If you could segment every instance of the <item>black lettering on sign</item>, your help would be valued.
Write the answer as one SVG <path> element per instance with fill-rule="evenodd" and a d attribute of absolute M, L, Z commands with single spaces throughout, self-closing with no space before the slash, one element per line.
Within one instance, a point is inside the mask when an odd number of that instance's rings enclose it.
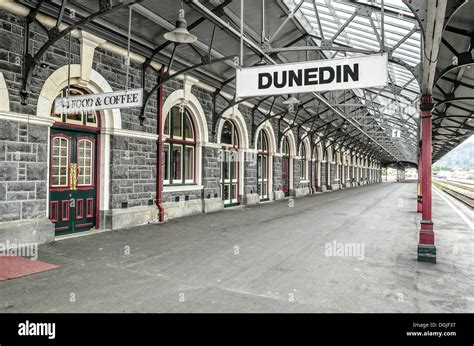
<path fill-rule="evenodd" d="M 278 80 L 278 73 L 276 70 L 274 73 L 274 86 L 277 88 L 282 88 L 286 86 L 287 78 L 287 71 L 283 71 L 282 73 L 282 77 L 280 83 Z"/>
<path fill-rule="evenodd" d="M 272 77 L 270 73 L 266 73 L 266 72 L 264 73 L 259 73 L 258 78 L 258 88 L 261 89 L 265 89 L 269 88 L 272 84 Z"/>
<path fill-rule="evenodd" d="M 318 68 L 308 68 L 310 69 L 305 69 L 305 79 L 304 84 L 307 85 L 317 85 L 318 83 L 317 76 Z"/>
<path fill-rule="evenodd" d="M 301 86 L 302 84 L 303 79 L 302 76 L 302 70 L 300 69 L 295 72 L 294 70 L 289 71 L 289 86 L 292 87 L 295 82 L 296 87 L 297 86 Z"/>
<path fill-rule="evenodd" d="M 283 88 L 335 83 L 339 83 L 355 81 L 359 81 L 359 63 L 352 64 L 348 64 L 332 66 L 313 67 L 311 68 L 277 71 L 271 72 L 273 73 L 263 72 L 258 74 L 258 90 L 267 89 L 273 87 L 279 89 Z M 126 101 L 132 102 L 130 98 Z M 138 97 L 134 100 L 138 101 Z"/>
<path fill-rule="evenodd" d="M 339 83 L 341 82 L 341 67 L 342 66 L 338 65 L 336 67 L 336 82 Z"/>
<path fill-rule="evenodd" d="M 357 63 L 353 64 L 353 69 L 351 69 L 349 65 L 344 65 L 343 68 L 343 81 L 346 82 L 349 80 L 348 78 L 350 74 L 352 81 L 358 81 L 359 79 L 359 65 L 360 64 Z"/>
<path fill-rule="evenodd" d="M 334 79 L 334 69 L 331 67 L 321 67 L 319 70 L 319 84 L 327 84 L 331 83 Z M 325 75 L 326 71 L 329 75 Z"/>

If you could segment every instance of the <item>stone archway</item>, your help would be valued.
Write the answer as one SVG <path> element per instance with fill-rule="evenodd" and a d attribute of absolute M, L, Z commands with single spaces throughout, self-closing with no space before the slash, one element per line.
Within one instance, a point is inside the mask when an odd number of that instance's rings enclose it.
<path fill-rule="evenodd" d="M 91 69 L 87 85 L 84 85 L 84 79 L 82 78 L 83 70 L 79 64 L 74 64 L 70 66 L 70 78 L 68 78 L 68 66 L 66 65 L 54 71 L 44 83 L 38 99 L 36 115 L 41 118 L 50 118 L 51 111 L 55 100 L 62 90 L 67 87 L 69 81 L 71 85 L 75 84 L 83 86 L 92 93 L 102 93 L 113 92 L 112 88 L 105 78 L 96 71 Z M 110 208 L 110 193 L 109 189 L 110 175 L 110 158 L 111 154 L 110 145 L 110 133 L 118 129 L 122 128 L 121 114 L 119 109 L 100 111 L 101 119 L 101 124 L 99 137 L 100 147 L 100 159 L 98 163 L 100 167 L 99 188 L 99 209 L 102 214 Z M 49 183 L 47 180 L 47 188 L 49 191 Z M 101 224 L 104 221 L 102 217 Z M 50 150 L 48 143 L 48 151 Z"/>

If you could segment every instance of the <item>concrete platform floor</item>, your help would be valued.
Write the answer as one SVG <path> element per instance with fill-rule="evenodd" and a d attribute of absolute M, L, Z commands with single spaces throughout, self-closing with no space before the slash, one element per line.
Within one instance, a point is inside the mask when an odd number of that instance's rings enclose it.
<path fill-rule="evenodd" d="M 151 225 L 64 240 L 41 246 L 39 259 L 61 267 L 55 270 L 13 280 L 0 282 L 0 312 L 474 312 L 474 232 L 472 228 L 472 212 L 463 209 L 465 221 L 435 191 L 434 196 L 434 217 L 438 254 L 438 265 L 416 262 L 417 239 L 420 215 L 416 213 L 416 184 L 412 182 L 399 183 L 384 183 L 296 199 L 292 209 L 288 200 L 175 220 L 163 225 Z M 335 244 L 356 243 L 365 250 L 353 256 L 326 256 L 326 244 Z"/>

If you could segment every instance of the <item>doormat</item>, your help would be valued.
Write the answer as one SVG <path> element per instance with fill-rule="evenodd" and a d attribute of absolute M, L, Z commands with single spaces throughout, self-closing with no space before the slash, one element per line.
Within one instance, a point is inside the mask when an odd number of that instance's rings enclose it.
<path fill-rule="evenodd" d="M 58 266 L 39 261 L 17 256 L 0 256 L 0 281 L 5 280 L 12 279 L 29 275 L 46 271 L 58 268 Z"/>

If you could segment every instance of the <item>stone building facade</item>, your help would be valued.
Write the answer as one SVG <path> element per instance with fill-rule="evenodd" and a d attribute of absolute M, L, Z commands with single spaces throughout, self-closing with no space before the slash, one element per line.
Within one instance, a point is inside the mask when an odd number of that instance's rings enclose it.
<path fill-rule="evenodd" d="M 44 66 L 35 68 L 26 105 L 21 102 L 23 47 L 25 13 L 18 4 L 15 11 L 0 10 L 0 143 L 0 241 L 43 242 L 54 240 L 58 233 L 58 217 L 68 227 L 66 232 L 123 228 L 158 221 L 157 210 L 155 203 L 157 187 L 157 99 L 153 96 L 147 106 L 143 124 L 139 122 L 140 109 L 134 108 L 102 111 L 96 115 L 94 126 L 73 126 L 54 112 L 54 101 L 69 85 L 85 93 L 95 94 L 123 90 L 127 82 L 124 64 L 124 49 L 82 30 L 74 30 L 70 38 L 62 39 L 49 48 L 44 57 Z M 318 191 L 326 191 L 381 181 L 380 165 L 344 148 L 335 148 L 340 154 L 340 160 L 331 152 L 325 153 L 320 143 L 312 145 L 286 123 L 280 123 L 275 119 L 265 120 L 265 112 L 246 101 L 229 108 L 227 95 L 216 96 L 215 110 L 223 115 L 214 129 L 212 121 L 214 88 L 188 74 L 164 83 L 162 108 L 165 122 L 179 107 L 184 130 L 185 115 L 190 118 L 193 137 L 189 144 L 179 142 L 183 151 L 163 152 L 164 157 L 173 157 L 174 161 L 162 164 L 163 176 L 172 172 L 183 184 L 163 184 L 164 221 L 177 217 L 220 210 L 227 206 L 257 204 L 262 199 L 277 200 L 285 197 L 284 190 L 291 196 L 301 196 Z M 57 202 L 57 193 L 68 193 L 67 189 L 54 189 L 55 151 L 63 133 L 79 138 L 76 146 L 85 145 L 81 138 L 92 138 L 91 171 L 93 196 Z M 128 88 L 141 88 L 143 57 L 134 54 L 131 60 Z M 47 36 L 37 24 L 31 24 L 30 47 L 39 47 L 47 41 Z M 231 126 L 236 134 L 236 143 L 223 143 L 227 127 Z M 157 83 L 157 75 L 149 72 L 146 76 L 147 91 Z M 283 155 L 279 127 L 289 144 L 289 153 Z M 223 162 L 223 151 L 233 152 L 235 161 Z M 268 143 L 268 149 L 262 153 L 258 141 L 263 136 Z M 165 142 L 171 150 L 175 149 L 171 135 Z M 86 159 L 77 152 L 73 155 L 68 145 L 67 154 Z M 51 20 L 42 16 L 43 25 L 50 26 Z M 223 172 L 228 170 L 231 178 L 227 182 Z M 305 146 L 306 157 L 301 156 L 301 146 Z M 89 223 L 81 222 L 83 218 L 90 218 Z"/>

